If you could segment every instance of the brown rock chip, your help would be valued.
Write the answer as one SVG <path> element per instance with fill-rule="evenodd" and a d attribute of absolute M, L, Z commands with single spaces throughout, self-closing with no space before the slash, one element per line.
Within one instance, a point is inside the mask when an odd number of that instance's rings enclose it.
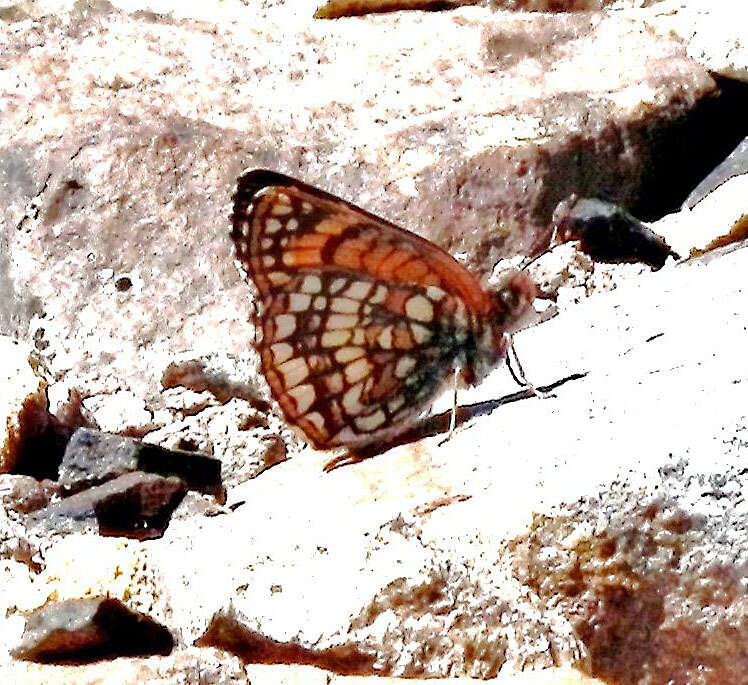
<path fill-rule="evenodd" d="M 181 479 L 174 477 L 163 477 L 153 474 L 134 472 L 118 477 L 102 485 L 85 490 L 62 500 L 30 515 L 27 520 L 32 527 L 49 532 L 83 532 L 93 530 L 103 535 L 119 535 L 140 539 L 160 538 L 166 528 L 172 513 L 186 492 L 186 486 Z"/>
<path fill-rule="evenodd" d="M 82 663 L 119 656 L 128 656 L 154 654 L 169 655 L 174 645 L 173 637 L 167 629 L 146 615 L 129 610 L 120 600 L 99 597 L 88 599 L 75 599 L 46 605 L 28 615 L 21 643 L 11 653 L 18 659 L 48 663 Z"/>

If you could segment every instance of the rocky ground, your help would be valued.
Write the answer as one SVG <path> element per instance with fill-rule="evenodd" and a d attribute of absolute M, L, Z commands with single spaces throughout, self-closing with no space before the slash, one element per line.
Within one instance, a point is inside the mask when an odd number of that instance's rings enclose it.
<path fill-rule="evenodd" d="M 746 123 L 748 61 L 730 2 L 671 1 L 579 4 L 545 3 L 495 3 L 316 20 L 311 0 L 201 3 L 7 2 L 0 9 L 0 381 L 0 678 L 4 682 L 352 683 L 401 677 L 527 683 L 744 683 L 746 670 L 748 517 L 744 492 L 748 440 L 745 273 L 748 266 Z M 356 464 L 324 472 L 331 453 L 313 451 L 273 410 L 251 348 L 251 295 L 233 264 L 228 218 L 236 178 L 245 167 L 276 168 L 357 203 L 440 244 L 488 281 L 546 247 L 552 236 L 573 238 L 528 267 L 541 289 L 538 322 L 515 339 L 527 376 L 550 396 L 523 394 L 503 367 L 459 397 L 461 424 L 449 441 L 429 433 Z M 606 231 L 662 247 L 659 262 L 601 263 L 601 235 Z M 588 197 L 616 204 L 616 222 L 579 224 L 572 235 L 560 231 Z M 449 392 L 434 405 L 436 415 L 452 406 Z M 335 3 L 332 11 L 370 3 Z"/>

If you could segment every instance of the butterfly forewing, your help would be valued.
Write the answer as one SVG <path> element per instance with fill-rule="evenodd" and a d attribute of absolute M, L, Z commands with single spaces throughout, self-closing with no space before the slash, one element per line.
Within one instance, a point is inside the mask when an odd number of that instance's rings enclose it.
<path fill-rule="evenodd" d="M 239 179 L 232 218 L 237 257 L 259 291 L 260 314 L 256 323 L 263 333 L 256 344 L 267 381 L 288 422 L 299 426 L 316 447 L 360 446 L 402 431 L 429 404 L 460 352 L 481 329 L 492 302 L 472 275 L 438 247 L 353 205 L 283 175 L 262 170 L 249 172 Z"/>

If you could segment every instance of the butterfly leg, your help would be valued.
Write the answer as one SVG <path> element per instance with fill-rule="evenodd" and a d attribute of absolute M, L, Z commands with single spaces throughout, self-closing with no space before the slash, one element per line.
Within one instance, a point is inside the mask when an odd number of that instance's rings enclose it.
<path fill-rule="evenodd" d="M 552 393 L 548 393 L 537 389 L 534 385 L 527 380 L 522 366 L 516 351 L 513 340 L 512 340 L 508 348 L 507 359 L 507 367 L 515 382 L 520 386 L 530 391 L 533 395 L 543 399 L 547 399 L 554 396 Z"/>
<path fill-rule="evenodd" d="M 456 366 L 454 370 L 453 379 L 454 380 L 453 387 L 453 403 L 450 415 L 450 420 L 448 432 L 445 438 L 438 443 L 440 446 L 450 440 L 455 430 L 456 425 L 457 403 L 458 381 L 458 377 L 461 370 L 459 366 Z"/>

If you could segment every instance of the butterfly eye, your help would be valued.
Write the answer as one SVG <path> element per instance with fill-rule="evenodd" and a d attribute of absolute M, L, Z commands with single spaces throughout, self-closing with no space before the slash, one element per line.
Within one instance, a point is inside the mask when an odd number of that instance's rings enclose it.
<path fill-rule="evenodd" d="M 514 312 L 518 308 L 520 297 L 519 293 L 516 289 L 512 287 L 512 283 L 508 285 L 500 290 L 498 294 L 499 300 L 507 314 Z"/>
<path fill-rule="evenodd" d="M 494 325 L 500 325 L 507 333 L 511 329 L 516 329 L 517 325 L 524 319 L 534 299 L 537 295 L 537 289 L 530 277 L 523 272 L 510 272 L 497 290 L 495 296 L 495 316 Z"/>

